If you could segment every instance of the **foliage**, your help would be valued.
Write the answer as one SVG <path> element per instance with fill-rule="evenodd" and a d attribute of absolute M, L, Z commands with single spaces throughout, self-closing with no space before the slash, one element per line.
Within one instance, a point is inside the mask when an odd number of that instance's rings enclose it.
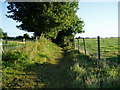
<path fill-rule="evenodd" d="M 119 88 L 120 86 L 119 79 L 120 81 L 120 65 L 117 66 L 111 65 L 108 63 L 104 61 L 98 61 L 94 59 L 89 58 L 86 56 L 84 54 L 84 57 L 82 53 L 81 55 L 78 55 L 76 59 L 75 63 L 70 69 L 72 73 L 74 80 L 72 86 L 74 88 Z"/>
<path fill-rule="evenodd" d="M 0 38 L 2 38 L 2 33 L 3 31 L 0 27 Z"/>
<path fill-rule="evenodd" d="M 3 88 L 16 88 L 20 87 L 25 88 L 35 88 L 37 83 L 34 81 L 35 79 L 38 80 L 37 75 L 35 78 L 35 75 L 29 76 L 31 73 L 30 69 L 31 70 L 36 68 L 37 69 L 33 71 L 36 71 L 38 69 L 40 74 L 42 74 L 42 70 L 44 72 L 54 67 L 48 66 L 47 65 L 47 64 L 56 65 L 58 62 L 58 60 L 55 60 L 61 56 L 61 52 L 62 52 L 60 47 L 59 47 L 53 43 L 51 43 L 51 41 L 47 39 L 42 36 L 41 36 L 39 40 L 37 41 L 30 41 L 26 42 L 26 45 L 21 47 L 18 47 L 12 50 L 4 50 L 4 51 L 2 55 L 2 60 L 3 60 L 2 64 L 3 70 Z M 45 85 L 41 83 L 42 84 L 37 85 L 38 87 L 42 87 Z M 46 64 L 45 66 L 46 68 L 40 66 L 44 65 L 45 62 Z M 39 67 L 39 70 L 38 68 L 36 67 Z M 33 72 L 32 74 L 34 74 Z"/>
<path fill-rule="evenodd" d="M 0 28 L 0 38 L 8 38 L 8 34 L 6 32 L 2 32 L 4 31 Z"/>
<path fill-rule="evenodd" d="M 6 38 L 4 39 L 8 38 L 8 34 L 5 32 L 3 32 L 3 38 Z"/>
<path fill-rule="evenodd" d="M 16 36 L 16 39 L 23 39 L 23 36 Z"/>
<path fill-rule="evenodd" d="M 21 57 L 23 56 L 27 56 L 26 60 L 27 59 L 31 62 L 35 63 L 35 62 L 39 63 L 37 62 L 42 63 L 43 61 L 41 60 L 50 60 L 54 59 L 57 53 L 55 55 L 56 50 L 60 50 L 60 48 L 59 48 L 54 44 L 50 42 L 50 41 L 46 39 L 42 36 L 41 36 L 39 40 L 34 42 L 35 41 L 27 41 L 25 46 L 23 48 L 19 47 L 17 47 L 17 49 L 11 51 L 7 50 L 4 51 L 3 56 L 3 61 L 9 61 L 13 62 L 15 60 L 17 61 L 18 59 L 23 60 L 25 60 Z M 52 49 L 52 53 L 51 51 Z"/>
<path fill-rule="evenodd" d="M 78 9 L 78 3 L 76 2 L 40 2 L 34 3 L 26 2 L 28 3 L 19 2 L 21 3 L 13 2 L 8 2 L 9 6 L 7 7 L 9 11 L 7 17 L 22 23 L 22 24 L 16 27 L 21 28 L 19 29 L 27 31 L 31 32 L 35 32 L 35 35 L 40 36 L 42 33 L 45 34 L 46 37 L 56 39 L 57 42 L 59 38 L 60 39 L 59 41 L 63 40 L 64 38 L 65 37 L 71 36 L 72 34 L 79 33 L 83 33 L 82 28 L 84 25 L 83 21 L 80 20 L 76 14 L 76 13 Z M 65 35 L 64 37 L 60 37 L 61 35 L 64 36 L 63 35 L 59 33 L 61 32 L 65 33 Z M 61 43 L 63 44 L 62 41 Z"/>
<path fill-rule="evenodd" d="M 29 39 L 30 38 L 29 34 L 25 33 L 23 36 L 24 38 Z"/>
<path fill-rule="evenodd" d="M 41 37 L 39 41 L 33 42 L 27 42 L 25 47 L 23 48 L 16 49 L 11 53 L 13 58 L 15 62 L 7 63 L 4 59 L 3 64 L 3 88 L 119 88 L 120 84 L 119 82 L 120 80 L 120 68 L 119 64 L 118 66 L 111 65 L 107 62 L 99 61 L 93 58 L 92 59 L 88 56 L 83 54 L 76 51 L 67 51 L 61 55 L 61 49 L 51 42 L 43 37 Z M 7 55 L 7 54 L 3 56 L 10 57 L 11 55 Z M 19 56 L 18 58 L 15 56 Z"/>

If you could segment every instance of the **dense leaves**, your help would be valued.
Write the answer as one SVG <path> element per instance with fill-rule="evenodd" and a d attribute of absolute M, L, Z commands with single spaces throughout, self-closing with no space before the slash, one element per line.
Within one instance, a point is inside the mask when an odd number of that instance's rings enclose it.
<path fill-rule="evenodd" d="M 4 31 L 0 28 L 0 38 L 8 38 L 8 34 L 6 32 L 2 32 Z"/>
<path fill-rule="evenodd" d="M 30 38 L 29 34 L 26 33 L 22 36 L 26 39 L 29 39 Z"/>
<path fill-rule="evenodd" d="M 18 26 L 17 27 L 22 30 L 24 30 L 30 32 L 35 32 L 35 35 L 40 36 L 43 32 L 46 36 L 47 37 L 56 39 L 56 37 L 60 37 L 59 34 L 60 31 L 64 32 L 66 35 L 64 36 L 72 36 L 73 33 L 82 33 L 83 21 L 80 20 L 76 14 L 76 13 L 78 9 L 78 3 L 74 2 L 46 2 L 34 3 L 26 2 L 22 3 L 24 2 L 19 3 L 15 2 L 8 2 L 9 6 L 7 7 L 8 9 L 8 13 L 7 17 L 22 23 Z M 61 36 L 60 40 L 62 38 Z"/>

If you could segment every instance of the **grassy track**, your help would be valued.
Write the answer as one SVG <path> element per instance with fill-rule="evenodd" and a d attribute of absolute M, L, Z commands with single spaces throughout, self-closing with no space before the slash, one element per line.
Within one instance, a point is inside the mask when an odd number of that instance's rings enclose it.
<path fill-rule="evenodd" d="M 3 53 L 3 76 L 2 87 L 5 88 L 116 88 L 120 87 L 120 65 L 117 66 L 111 65 L 107 62 L 99 61 L 94 58 L 92 58 L 89 56 L 82 53 L 80 53 L 74 50 L 70 50 L 64 51 L 59 47 L 53 43 L 43 37 L 42 36 L 40 40 L 33 43 L 34 42 L 27 42 L 25 46 L 25 47 L 20 48 L 13 50 L 14 51 L 9 50 Z"/>

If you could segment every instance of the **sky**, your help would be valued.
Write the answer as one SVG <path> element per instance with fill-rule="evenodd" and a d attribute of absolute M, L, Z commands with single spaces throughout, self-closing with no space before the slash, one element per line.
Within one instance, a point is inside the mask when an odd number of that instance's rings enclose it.
<path fill-rule="evenodd" d="M 30 33 L 24 31 L 17 28 L 16 25 L 17 25 L 21 24 L 17 22 L 10 18 L 8 18 L 6 17 L 7 11 L 7 5 L 9 4 L 5 3 L 2 2 L 2 6 L 1 4 L 2 8 L 2 15 L 0 15 L 1 18 L 2 16 L 1 20 L 2 18 L 2 24 L 0 24 L 0 28 L 2 28 L 4 32 L 7 32 L 8 34 L 8 36 L 14 37 L 22 35 L 23 37 L 23 34 L 28 33 L 31 37 L 33 35 L 30 31 Z M 1 10 L 0 9 L 0 11 L 1 11 Z"/>
<path fill-rule="evenodd" d="M 117 37 L 118 35 L 118 3 L 116 2 L 81 2 L 79 5 L 80 10 L 77 13 L 77 14 L 81 20 L 83 20 L 85 24 L 84 28 L 82 29 L 85 30 L 85 33 L 79 34 L 81 37 L 95 37 L 99 36 L 104 37 Z"/>
<path fill-rule="evenodd" d="M 84 31 L 85 29 L 85 33 L 75 35 L 77 36 L 84 37 L 95 37 L 99 36 L 104 37 L 117 37 L 118 35 L 118 4 L 117 0 L 111 1 L 113 0 L 106 0 L 106 2 L 103 1 L 101 2 L 98 0 L 97 1 L 93 0 L 89 0 L 89 2 L 86 1 L 88 0 L 81 0 L 81 2 L 79 2 L 79 8 L 80 8 L 77 13 L 78 17 L 82 20 L 84 21 L 85 25 L 83 29 Z M 0 28 L 2 28 L 4 32 L 7 32 L 9 36 L 13 36 L 11 37 L 22 35 L 27 32 L 22 31 L 24 30 L 18 30 L 20 29 L 16 28 L 16 25 L 20 24 L 18 23 L 17 23 L 13 20 L 6 17 L 5 15 L 7 11 L 7 4 L 6 4 L 2 2 L 0 2 L 0 11 L 2 11 L 2 13 L 0 13 Z M 29 33 L 31 37 L 32 34 L 33 33 Z M 2 18 L 2 23 L 1 21 Z"/>

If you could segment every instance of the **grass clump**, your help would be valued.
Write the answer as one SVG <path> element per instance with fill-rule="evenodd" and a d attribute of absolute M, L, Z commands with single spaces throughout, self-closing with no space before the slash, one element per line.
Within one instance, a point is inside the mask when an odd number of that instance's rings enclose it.
<path fill-rule="evenodd" d="M 38 75 L 40 75 L 50 70 L 53 66 L 58 64 L 58 62 L 57 58 L 59 58 L 63 55 L 61 55 L 62 51 L 60 47 L 59 47 L 55 44 L 51 42 L 51 41 L 47 39 L 43 36 L 42 36 L 36 41 L 27 41 L 25 45 L 21 47 L 14 48 L 13 50 L 7 50 L 7 49 L 3 51 L 2 58 L 3 77 L 3 82 L 2 80 L 3 86 L 1 87 L 6 88 L 33 88 L 37 87 L 40 88 L 44 86 L 45 85 L 42 80 L 38 78 Z M 49 63 L 49 68 L 48 66 Z"/>
<path fill-rule="evenodd" d="M 71 87 L 76 88 L 119 88 L 120 86 L 120 64 L 119 64 L 116 66 L 113 65 L 115 64 L 110 64 L 109 62 L 101 61 L 99 61 L 95 59 L 89 58 L 83 54 L 81 53 L 76 55 L 76 60 L 73 66 L 70 67 L 70 69 L 73 79 L 73 83 L 72 81 Z"/>
<path fill-rule="evenodd" d="M 25 46 L 16 48 L 17 49 L 11 50 L 5 50 L 3 53 L 3 54 L 2 58 L 3 62 L 10 62 L 8 63 L 13 62 L 11 63 L 15 62 L 17 63 L 18 61 L 18 64 L 20 60 L 21 62 L 19 63 L 22 63 L 22 61 L 25 61 L 30 63 L 28 64 L 32 63 L 36 63 L 51 62 L 53 59 L 53 61 L 60 55 L 61 49 L 61 48 L 57 46 L 57 45 L 53 43 L 49 40 L 42 36 L 41 36 L 39 40 L 35 41 L 36 42 L 28 41 L 26 42 Z"/>

